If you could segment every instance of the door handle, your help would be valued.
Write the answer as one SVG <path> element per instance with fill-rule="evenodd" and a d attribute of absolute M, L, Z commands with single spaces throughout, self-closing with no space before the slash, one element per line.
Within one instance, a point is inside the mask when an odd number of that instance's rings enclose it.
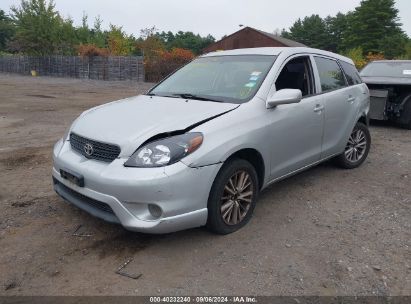
<path fill-rule="evenodd" d="M 351 96 L 347 99 L 348 100 L 346 101 L 351 103 L 355 101 L 356 99 L 356 97 L 352 96 Z"/>
<path fill-rule="evenodd" d="M 319 113 L 317 112 L 322 112 L 324 110 L 324 106 L 319 104 L 317 104 L 314 109 L 314 112 Z"/>

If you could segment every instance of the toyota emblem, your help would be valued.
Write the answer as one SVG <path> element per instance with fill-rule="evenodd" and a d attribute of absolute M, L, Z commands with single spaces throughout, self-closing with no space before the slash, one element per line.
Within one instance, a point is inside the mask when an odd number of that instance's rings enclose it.
<path fill-rule="evenodd" d="M 88 157 L 92 156 L 93 152 L 94 152 L 94 148 L 93 148 L 92 144 L 88 143 L 86 143 L 83 148 L 84 151 L 87 157 L 88 155 Z"/>

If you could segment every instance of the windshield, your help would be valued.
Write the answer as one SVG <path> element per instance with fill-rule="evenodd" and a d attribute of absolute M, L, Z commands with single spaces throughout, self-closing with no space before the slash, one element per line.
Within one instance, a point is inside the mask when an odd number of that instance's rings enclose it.
<path fill-rule="evenodd" d="M 398 62 L 392 61 L 394 62 L 374 62 L 369 64 L 361 71 L 360 75 L 364 77 L 403 77 L 411 77 L 411 61 L 405 62 Z"/>
<path fill-rule="evenodd" d="M 275 61 L 276 56 L 254 55 L 237 55 L 235 56 L 224 56 L 202 57 L 194 60 L 173 74 L 149 92 L 149 95 L 153 95 L 206 100 L 221 102 L 236 103 L 243 103 L 249 101 L 255 94 Z"/>

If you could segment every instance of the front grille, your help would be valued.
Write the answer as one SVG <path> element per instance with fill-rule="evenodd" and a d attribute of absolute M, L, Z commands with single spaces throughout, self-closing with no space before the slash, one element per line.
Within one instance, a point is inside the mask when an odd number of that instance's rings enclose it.
<path fill-rule="evenodd" d="M 102 211 L 113 215 L 115 214 L 111 207 L 107 204 L 96 200 L 86 196 L 73 190 L 61 183 L 55 179 L 54 178 L 54 183 L 59 185 L 58 186 L 63 192 L 63 194 L 66 193 L 70 196 L 75 198 L 80 201 L 81 201 L 82 204 L 85 204 L 91 207 Z"/>
<path fill-rule="evenodd" d="M 119 146 L 100 142 L 89 139 L 78 135 L 74 133 L 70 133 L 70 142 L 72 149 L 90 159 L 94 159 L 106 162 L 111 162 L 119 156 L 121 150 Z"/>

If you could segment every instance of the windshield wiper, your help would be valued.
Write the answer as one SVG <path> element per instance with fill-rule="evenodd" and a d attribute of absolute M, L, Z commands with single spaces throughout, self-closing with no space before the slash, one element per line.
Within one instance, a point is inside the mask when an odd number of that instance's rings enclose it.
<path fill-rule="evenodd" d="M 181 98 L 181 97 L 174 94 L 168 95 L 170 94 L 166 94 L 162 95 L 164 94 L 162 94 L 148 93 L 144 95 L 151 96 L 165 97 L 176 98 Z"/>
<path fill-rule="evenodd" d="M 206 101 L 217 102 L 225 102 L 222 100 L 214 99 L 207 96 L 198 95 L 189 93 L 180 93 L 166 94 L 162 94 L 148 93 L 145 95 L 150 96 L 155 96 L 164 97 L 177 98 L 190 99 Z"/>
<path fill-rule="evenodd" d="M 207 96 L 203 96 L 189 93 L 175 93 L 171 96 L 178 97 L 186 99 L 190 99 L 206 101 L 219 102 L 224 102 L 224 101 L 216 99 L 211 98 Z"/>

